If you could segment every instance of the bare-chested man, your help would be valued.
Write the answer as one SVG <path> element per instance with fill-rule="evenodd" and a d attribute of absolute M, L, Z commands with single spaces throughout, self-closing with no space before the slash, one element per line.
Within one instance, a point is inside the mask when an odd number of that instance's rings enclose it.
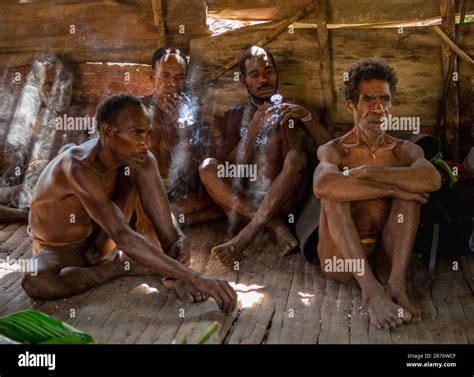
<path fill-rule="evenodd" d="M 425 159 L 422 149 L 413 143 L 391 137 L 384 133 L 384 125 L 391 110 L 397 79 L 395 72 L 384 60 L 366 59 L 353 64 L 348 71 L 348 80 L 344 82 L 345 105 L 353 115 L 355 125 L 350 132 L 320 147 L 318 151 L 319 164 L 314 175 L 314 194 L 322 199 L 322 207 L 320 220 L 318 254 L 322 268 L 328 276 L 343 282 L 357 281 L 361 288 L 363 296 L 367 303 L 371 323 L 379 328 L 399 325 L 405 321 L 421 321 L 421 313 L 410 301 L 406 292 L 405 281 L 419 221 L 420 203 L 425 203 L 430 192 L 438 190 L 440 186 L 440 176 L 436 169 Z M 360 269 L 350 271 L 333 268 L 341 261 L 347 267 L 360 265 Z M 367 257 L 373 251 L 375 255 L 375 272 L 371 270 Z"/>
<path fill-rule="evenodd" d="M 27 221 L 33 188 L 40 174 L 48 162 L 56 156 L 61 147 L 68 143 L 80 143 L 86 140 L 94 131 L 93 118 L 95 106 L 88 104 L 72 102 L 73 71 L 71 63 L 64 57 L 58 57 L 53 54 L 42 54 L 35 59 L 33 63 L 7 135 L 5 145 L 0 153 L 4 154 L 4 160 L 8 165 L 2 175 L 0 182 L 0 222 L 19 221 Z M 78 128 L 76 120 L 81 120 Z"/>
<path fill-rule="evenodd" d="M 190 224 L 213 220 L 224 216 L 222 210 L 213 202 L 200 182 L 198 167 L 205 155 L 206 144 L 202 121 L 199 114 L 197 101 L 186 88 L 186 81 L 188 68 L 187 57 L 177 49 L 161 48 L 154 52 L 151 62 L 150 77 L 153 83 L 153 93 L 141 99 L 153 117 L 153 128 L 151 149 L 158 162 L 160 173 L 163 178 L 173 212 L 181 223 Z M 149 234 L 150 223 L 144 216 L 139 206 L 137 212 L 138 216 L 137 227 Z"/>
<path fill-rule="evenodd" d="M 132 262 L 131 273 L 159 273 L 167 277 L 178 279 L 182 288 L 197 301 L 208 295 L 214 298 L 222 310 L 229 312 L 235 308 L 236 294 L 227 282 L 209 278 L 191 270 L 170 256 L 184 262 L 189 260 L 189 248 L 183 234 L 173 220 L 163 184 L 159 175 L 157 161 L 149 150 L 152 129 L 148 115 L 140 100 L 132 95 L 115 95 L 106 100 L 99 106 L 96 116 L 100 137 L 77 146 L 71 146 L 49 163 L 41 175 L 34 192 L 29 218 L 29 234 L 34 240 L 33 250 L 38 261 L 38 274 L 31 273 L 24 276 L 22 286 L 31 297 L 48 300 L 71 296 L 85 291 L 101 283 L 129 273 L 123 262 Z M 131 229 L 128 223 L 133 212 L 137 195 L 146 214 L 150 218 L 160 242 L 159 246 Z"/>
<path fill-rule="evenodd" d="M 271 97 L 276 93 L 278 85 L 278 73 L 273 56 L 263 48 L 253 46 L 244 52 L 240 59 L 241 83 L 246 86 L 249 94 L 249 100 L 228 110 L 224 116 L 224 126 L 227 160 L 225 164 L 220 164 L 216 159 L 208 158 L 201 165 L 200 176 L 211 197 L 225 210 L 232 225 L 247 221 L 247 225 L 231 240 L 212 249 L 212 253 L 225 265 L 230 266 L 241 257 L 242 253 L 253 241 L 256 235 L 263 227 L 267 227 L 273 234 L 278 244 L 277 249 L 281 256 L 288 254 L 297 246 L 298 242 L 285 223 L 290 214 L 294 214 L 305 188 L 303 177 L 311 147 L 305 149 L 304 144 L 310 145 L 315 140 L 319 146 L 330 140 L 330 134 L 318 122 L 315 114 L 304 105 L 297 101 L 280 98 L 283 102 L 279 104 L 271 103 Z M 253 171 L 252 176 L 234 178 L 229 170 L 230 164 L 242 171 Z"/>

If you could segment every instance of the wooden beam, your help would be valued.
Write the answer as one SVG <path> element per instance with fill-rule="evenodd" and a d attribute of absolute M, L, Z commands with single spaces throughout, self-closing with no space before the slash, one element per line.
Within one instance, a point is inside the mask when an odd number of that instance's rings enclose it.
<path fill-rule="evenodd" d="M 436 134 L 441 140 L 442 147 L 445 146 L 450 158 L 458 160 L 460 156 L 459 135 L 459 103 L 457 82 L 453 81 L 453 69 L 457 64 L 455 53 L 451 52 L 447 44 L 442 44 L 442 54 L 443 72 L 445 76 L 444 88 L 438 113 L 435 129 Z M 460 23 L 456 34 L 455 27 L 455 0 L 440 0 L 439 4 L 442 18 L 442 26 L 447 35 L 457 43 L 465 17 L 467 1 L 463 0 Z M 444 135 L 441 129 L 441 123 L 444 113 Z"/>
<path fill-rule="evenodd" d="M 331 61 L 328 40 L 328 35 L 326 15 L 326 0 L 315 0 L 315 8 L 317 16 L 317 32 L 319 45 L 320 59 L 320 78 L 323 95 L 323 122 L 332 134 L 334 130 L 333 119 L 333 108 L 334 104 L 333 91 L 331 80 Z"/>
<path fill-rule="evenodd" d="M 465 61 L 472 66 L 474 66 L 474 60 L 466 53 L 453 42 L 438 26 L 433 26 L 432 29 L 446 44 L 450 49 Z"/>
<path fill-rule="evenodd" d="M 158 37 L 157 40 L 157 46 L 160 47 L 165 47 L 166 45 L 166 39 L 165 28 L 164 24 L 162 8 L 162 4 L 161 0 L 151 0 L 152 4 L 154 24 L 157 30 Z"/>
<path fill-rule="evenodd" d="M 314 11 L 314 6 L 315 5 L 311 4 L 306 7 L 293 16 L 283 21 L 278 25 L 268 34 L 263 38 L 256 42 L 254 45 L 263 46 L 267 44 L 274 39 L 279 35 L 285 31 L 292 23 L 304 17 L 308 14 Z M 239 57 L 236 57 L 217 70 L 214 74 L 210 75 L 205 81 L 204 79 L 204 86 L 216 80 L 225 73 L 232 68 L 237 65 L 239 61 Z"/>

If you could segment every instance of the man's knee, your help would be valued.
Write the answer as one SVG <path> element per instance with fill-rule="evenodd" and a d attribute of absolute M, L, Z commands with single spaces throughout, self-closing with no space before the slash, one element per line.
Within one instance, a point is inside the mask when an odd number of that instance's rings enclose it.
<path fill-rule="evenodd" d="M 33 275 L 29 273 L 25 274 L 22 279 L 21 284 L 24 290 L 28 296 L 34 299 L 45 300 L 50 300 L 54 298 L 48 288 L 51 284 L 47 284 L 47 280 L 52 278 L 53 276 L 51 273 L 39 272 L 37 274 Z"/>
<path fill-rule="evenodd" d="M 217 168 L 218 162 L 216 159 L 212 158 L 206 158 L 201 164 L 199 168 L 199 173 L 202 181 L 203 180 L 204 181 L 210 177 L 213 176 Z"/>
<path fill-rule="evenodd" d="M 306 153 L 300 150 L 296 149 L 291 149 L 287 154 L 285 160 L 285 168 L 289 169 L 291 171 L 301 171 L 306 167 L 307 163 L 307 157 Z"/>

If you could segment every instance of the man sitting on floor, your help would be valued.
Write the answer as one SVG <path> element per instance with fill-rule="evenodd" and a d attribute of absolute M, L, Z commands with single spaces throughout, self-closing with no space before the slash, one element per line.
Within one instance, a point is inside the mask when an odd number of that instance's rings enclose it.
<path fill-rule="evenodd" d="M 40 176 L 34 191 L 29 218 L 29 234 L 34 240 L 33 251 L 38 262 L 38 274 L 30 273 L 25 275 L 22 281 L 23 289 L 33 298 L 49 300 L 67 297 L 83 292 L 99 284 L 127 274 L 159 274 L 176 279 L 174 287 L 179 295 L 199 300 L 208 296 L 213 297 L 223 311 L 230 312 L 235 308 L 237 295 L 227 282 L 209 278 L 189 269 L 179 261 L 188 263 L 190 256 L 189 246 L 179 228 L 173 221 L 168 200 L 158 170 L 157 161 L 149 150 L 152 128 L 149 116 L 139 99 L 131 95 L 116 95 L 105 100 L 98 108 L 96 118 L 100 137 L 77 146 L 71 146 L 49 163 Z M 161 247 L 131 229 L 129 223 L 137 196 L 159 239 Z"/>
<path fill-rule="evenodd" d="M 330 140 L 330 134 L 318 121 L 315 114 L 302 102 L 285 98 L 277 94 L 278 82 L 278 71 L 273 57 L 269 51 L 257 46 L 252 46 L 243 53 L 240 60 L 241 82 L 248 90 L 250 100 L 229 109 L 224 116 L 224 125 L 227 160 L 222 163 L 213 158 L 207 158 L 201 165 L 200 176 L 209 194 L 226 212 L 232 226 L 238 228 L 242 223 L 249 222 L 236 236 L 229 241 L 212 249 L 212 253 L 225 265 L 230 266 L 240 259 L 243 252 L 253 241 L 257 233 L 265 227 L 271 231 L 277 242 L 277 250 L 281 256 L 287 255 L 299 244 L 286 224 L 289 218 L 294 217 L 307 186 L 311 187 L 309 174 L 306 178 L 305 173 L 314 170 L 315 164 L 309 162 L 315 153 L 315 144 L 320 145 Z"/>
<path fill-rule="evenodd" d="M 399 325 L 406 321 L 421 321 L 421 313 L 410 301 L 406 292 L 405 280 L 419 222 L 420 204 L 426 202 L 430 192 L 438 190 L 440 186 L 440 175 L 430 162 L 425 159 L 422 149 L 413 143 L 392 137 L 385 133 L 397 82 L 396 74 L 384 60 L 366 59 L 355 63 L 348 70 L 348 80 L 344 82 L 345 105 L 353 115 L 354 125 L 351 131 L 319 148 L 318 155 L 320 162 L 314 174 L 314 193 L 322 202 L 319 230 L 319 243 L 317 249 L 322 268 L 328 276 L 342 282 L 357 281 L 361 288 L 363 297 L 367 303 L 371 323 L 379 328 Z M 370 253 L 375 253 L 375 272 L 370 269 L 367 257 Z M 341 271 L 338 266 L 348 266 Z"/>

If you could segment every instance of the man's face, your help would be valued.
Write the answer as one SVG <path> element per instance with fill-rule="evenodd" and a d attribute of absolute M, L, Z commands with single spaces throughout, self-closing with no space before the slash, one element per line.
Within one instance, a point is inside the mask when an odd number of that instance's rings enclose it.
<path fill-rule="evenodd" d="M 355 125 L 357 127 L 369 137 L 375 137 L 381 135 L 385 132 L 381 127 L 382 126 L 383 118 L 389 115 L 392 108 L 390 87 L 388 82 L 380 80 L 369 80 L 365 81 L 361 81 L 359 85 L 359 95 L 357 104 L 355 104 L 350 100 L 346 101 L 346 107 L 352 112 Z"/>
<path fill-rule="evenodd" d="M 163 56 L 160 60 L 155 63 L 155 67 L 151 72 L 153 83 L 154 93 L 157 95 L 178 95 L 185 91 L 186 87 L 186 65 L 182 57 L 176 54 L 169 53 Z"/>
<path fill-rule="evenodd" d="M 246 86 L 249 93 L 254 97 L 261 100 L 268 100 L 276 92 L 278 85 L 278 73 L 271 58 L 266 54 L 260 54 L 256 56 L 253 56 L 245 61 L 246 74 L 241 76 L 241 82 Z"/>
<path fill-rule="evenodd" d="M 150 148 L 150 137 L 153 129 L 150 120 L 145 115 L 144 111 L 140 107 L 129 105 L 121 109 L 117 117 L 117 124 L 110 134 L 110 146 L 113 152 L 120 162 L 129 165 L 134 166 L 142 164 L 145 160 L 147 152 Z"/>
<path fill-rule="evenodd" d="M 54 64 L 46 64 L 41 67 L 39 73 L 40 83 L 41 81 L 40 93 L 43 104 L 51 111 L 63 112 L 69 107 L 72 97 L 72 91 L 73 77 L 72 73 L 65 68 L 61 62 L 58 62 Z"/>

